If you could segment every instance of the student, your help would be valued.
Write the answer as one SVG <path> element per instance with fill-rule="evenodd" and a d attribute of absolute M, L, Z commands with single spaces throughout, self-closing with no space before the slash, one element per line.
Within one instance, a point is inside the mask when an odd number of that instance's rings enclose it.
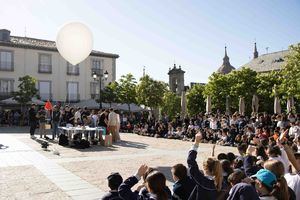
<path fill-rule="evenodd" d="M 108 183 L 109 188 L 111 189 L 108 193 L 103 196 L 101 200 L 121 200 L 121 198 L 119 196 L 118 189 L 121 184 L 123 181 L 122 176 L 118 173 L 113 173 L 107 177 Z"/>
<path fill-rule="evenodd" d="M 290 188 L 288 187 L 286 179 L 284 177 L 284 167 L 283 163 L 277 160 L 269 160 L 264 163 L 264 168 L 269 170 L 275 174 L 277 179 L 277 185 L 279 188 L 277 196 L 279 196 L 278 200 L 279 199 L 295 200 L 296 199 L 294 191 Z"/>
<path fill-rule="evenodd" d="M 173 178 L 175 182 L 174 186 L 173 187 L 173 191 L 172 200 L 188 200 L 189 197 L 195 186 L 195 182 L 187 175 L 187 168 L 182 164 L 177 164 L 173 166 L 171 170 Z"/>
<path fill-rule="evenodd" d="M 217 199 L 219 191 L 221 193 L 223 179 L 222 172 L 222 168 L 220 163 L 221 162 L 216 159 L 212 158 L 208 158 L 205 162 L 204 160 L 203 167 L 204 173 L 201 172 L 196 161 L 197 154 L 197 150 L 199 146 L 199 144 L 202 138 L 202 134 L 200 132 L 196 134 L 195 138 L 195 142 L 190 151 L 188 157 L 187 161 L 189 169 L 189 172 L 193 180 L 195 181 L 196 185 L 190 196 L 189 200 L 199 200 L 197 199 L 213 200 Z"/>
<path fill-rule="evenodd" d="M 144 175 L 148 168 L 146 165 L 141 165 L 136 174 L 135 175 L 130 177 L 123 182 L 120 186 L 118 190 L 119 192 L 119 196 L 124 200 L 168 200 L 168 195 L 166 191 L 165 192 L 166 182 L 166 178 L 163 173 L 156 171 L 151 172 L 147 177 L 146 180 L 146 185 L 148 192 L 149 190 L 149 195 L 147 196 L 142 196 L 130 190 L 136 184 L 137 184 L 141 177 Z"/>
<path fill-rule="evenodd" d="M 281 200 L 278 194 L 279 193 L 280 193 L 279 188 L 276 183 L 277 183 L 277 179 L 275 174 L 272 172 L 266 169 L 261 169 L 254 175 L 250 177 L 254 179 L 254 183 L 257 193 L 258 193 L 261 200 Z"/>

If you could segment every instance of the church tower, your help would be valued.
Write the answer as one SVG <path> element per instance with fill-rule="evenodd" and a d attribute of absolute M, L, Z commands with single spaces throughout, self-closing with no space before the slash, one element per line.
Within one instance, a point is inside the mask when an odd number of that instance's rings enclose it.
<path fill-rule="evenodd" d="M 253 55 L 255 55 L 253 57 L 254 59 L 258 57 L 259 54 L 258 53 L 256 43 L 255 41 L 254 46 L 254 51 Z"/>
<path fill-rule="evenodd" d="M 173 69 L 169 68 L 168 76 L 169 74 L 169 86 L 170 90 L 178 95 L 181 95 L 182 91 L 184 91 L 184 75 L 185 71 L 182 70 L 180 64 L 178 69 L 177 67 L 176 69 L 176 65 L 175 63 Z"/>
<path fill-rule="evenodd" d="M 217 71 L 219 73 L 223 74 L 227 74 L 231 72 L 232 70 L 236 70 L 235 69 L 230 63 L 229 58 L 227 54 L 227 48 L 225 45 L 225 55 L 223 59 L 223 64 L 221 66 Z"/>

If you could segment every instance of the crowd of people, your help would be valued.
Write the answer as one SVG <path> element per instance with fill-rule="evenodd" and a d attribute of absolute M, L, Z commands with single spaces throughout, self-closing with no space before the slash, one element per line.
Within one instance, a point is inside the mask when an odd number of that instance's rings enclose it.
<path fill-rule="evenodd" d="M 170 200 L 216 200 L 220 199 L 235 200 L 300 200 L 300 160 L 299 145 L 300 137 L 297 138 L 295 144 L 286 132 L 281 135 L 275 140 L 268 138 L 261 138 L 257 134 L 251 141 L 251 143 L 242 143 L 238 145 L 239 156 L 232 153 L 221 153 L 214 157 L 214 152 L 217 144 L 213 144 L 212 157 L 206 158 L 202 164 L 203 170 L 200 170 L 196 160 L 200 142 L 204 142 L 205 134 L 198 129 L 194 142 L 187 156 L 187 167 L 181 163 L 173 165 L 171 172 L 174 180 L 174 184 L 171 190 L 166 186 L 166 178 L 164 174 L 156 169 L 145 165 L 141 165 L 134 175 L 124 180 L 119 173 L 114 173 L 108 176 L 108 185 L 111 190 L 101 198 L 104 200 Z M 140 179 L 143 179 L 136 190 L 131 190 L 133 186 L 139 183 Z"/>
<path fill-rule="evenodd" d="M 108 178 L 108 186 L 112 189 L 101 199 L 106 200 L 114 199 L 135 200 L 166 200 L 170 199 L 177 200 L 225 199 L 232 200 L 246 199 L 253 200 L 259 199 L 272 200 L 300 200 L 300 115 L 288 114 L 269 115 L 265 113 L 259 114 L 254 114 L 249 118 L 236 113 L 231 116 L 225 115 L 199 115 L 193 118 L 186 118 L 182 120 L 179 117 L 170 122 L 167 118 L 157 121 L 144 119 L 133 126 L 133 132 L 142 135 L 156 137 L 190 140 L 194 142 L 187 156 L 187 166 L 181 163 L 173 165 L 171 172 L 174 180 L 174 184 L 171 190 L 166 186 L 166 178 L 164 174 L 156 169 L 142 164 L 135 174 L 123 181 L 122 176 L 118 173 L 111 174 Z M 199 143 L 213 143 L 212 157 L 205 159 L 202 165 L 203 170 L 200 170 L 196 160 Z M 231 152 L 214 155 L 216 144 L 234 146 L 238 149 L 239 155 L 235 155 Z M 142 177 L 142 182 L 135 191 L 131 189 L 137 184 Z"/>

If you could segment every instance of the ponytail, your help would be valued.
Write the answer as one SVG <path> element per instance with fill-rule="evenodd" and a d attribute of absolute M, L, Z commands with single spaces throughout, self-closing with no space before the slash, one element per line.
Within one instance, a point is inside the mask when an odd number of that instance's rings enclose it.
<path fill-rule="evenodd" d="M 288 186 L 285 178 L 283 176 L 277 179 L 277 183 L 273 186 L 272 191 L 271 190 L 270 194 L 278 199 L 283 200 L 287 200 L 289 199 L 289 195 Z"/>
<path fill-rule="evenodd" d="M 204 163 L 203 167 L 204 169 L 209 171 L 214 177 L 214 184 L 217 190 L 217 191 L 221 191 L 222 187 L 223 179 L 223 172 L 222 167 L 220 161 L 214 158 L 208 158 Z"/>
<path fill-rule="evenodd" d="M 213 171 L 214 177 L 214 181 L 217 191 L 221 191 L 222 187 L 223 179 L 222 167 L 220 162 L 219 160 L 215 160 L 214 165 Z"/>

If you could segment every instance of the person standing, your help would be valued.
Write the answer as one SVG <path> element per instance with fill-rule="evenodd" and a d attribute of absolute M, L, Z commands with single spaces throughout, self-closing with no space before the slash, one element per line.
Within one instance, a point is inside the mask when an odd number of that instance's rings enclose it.
<path fill-rule="evenodd" d="M 33 140 L 35 138 L 34 134 L 37 124 L 37 119 L 36 115 L 37 115 L 35 108 L 35 104 L 31 104 L 31 108 L 30 108 L 28 113 L 29 115 L 29 119 L 30 131 L 30 135 Z"/>
<path fill-rule="evenodd" d="M 39 129 L 40 137 L 41 139 L 43 134 L 44 136 L 45 140 L 47 138 L 46 135 L 46 129 L 45 131 L 46 125 L 46 113 L 44 109 L 42 108 L 41 108 L 38 113 L 37 116 L 39 123 Z"/>
<path fill-rule="evenodd" d="M 120 116 L 118 112 L 116 111 L 117 118 L 116 133 L 116 141 L 120 141 L 121 140 L 119 132 L 120 132 L 120 122 L 121 124 L 120 120 Z"/>
<path fill-rule="evenodd" d="M 111 107 L 110 112 L 108 116 L 108 124 L 109 132 L 111 132 L 112 136 L 112 141 L 115 142 L 117 141 L 116 133 L 117 125 L 118 122 L 117 115 Z"/>
<path fill-rule="evenodd" d="M 53 105 L 52 120 L 52 140 L 54 140 L 57 135 L 58 137 L 58 127 L 60 119 L 60 115 L 61 115 L 60 111 L 56 105 L 54 107 Z"/>

